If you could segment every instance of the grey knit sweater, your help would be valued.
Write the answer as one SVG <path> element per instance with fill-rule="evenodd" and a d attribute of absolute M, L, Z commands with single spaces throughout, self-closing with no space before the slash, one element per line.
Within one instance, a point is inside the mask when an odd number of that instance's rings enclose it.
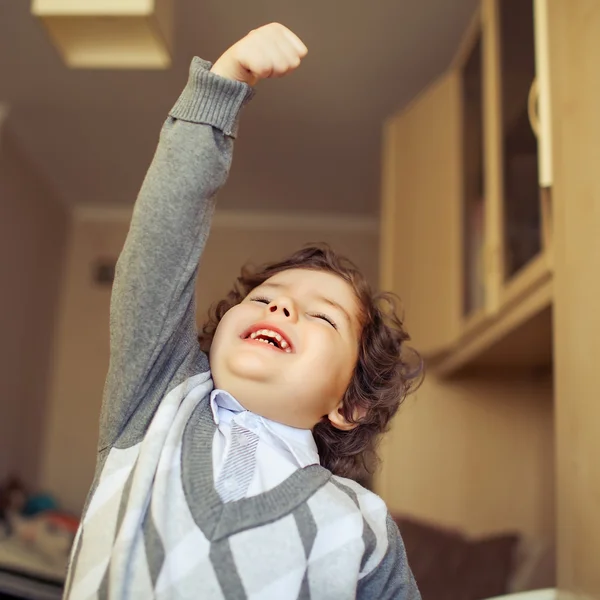
<path fill-rule="evenodd" d="M 221 78 L 209 72 L 210 64 L 196 58 L 192 63 L 189 81 L 163 127 L 157 151 L 139 194 L 126 244 L 119 259 L 111 304 L 111 355 L 103 402 L 97 470 L 73 550 L 65 595 L 71 599 L 112 598 L 291 599 L 420 599 L 399 534 L 382 500 L 353 481 L 338 477 L 316 464 L 299 470 L 271 491 L 241 500 L 223 503 L 214 487 L 211 450 L 215 427 L 208 401 L 213 386 L 207 358 L 199 348 L 196 337 L 194 292 L 197 265 L 209 232 L 215 196 L 228 176 L 240 110 L 253 93 L 248 86 Z"/>

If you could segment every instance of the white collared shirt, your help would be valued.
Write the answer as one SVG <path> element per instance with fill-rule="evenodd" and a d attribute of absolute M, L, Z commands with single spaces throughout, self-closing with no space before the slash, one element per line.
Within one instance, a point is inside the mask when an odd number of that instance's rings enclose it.
<path fill-rule="evenodd" d="M 244 409 L 236 399 L 224 390 L 214 389 L 210 397 L 210 405 L 213 417 L 217 427 L 213 441 L 212 457 L 213 463 L 213 476 L 216 483 L 224 465 L 231 443 L 231 428 L 233 422 L 257 435 L 259 439 L 256 449 L 254 472 L 245 496 L 247 498 L 271 490 L 290 476 L 298 469 L 320 462 L 317 447 L 311 431 L 291 427 L 262 417 Z"/>

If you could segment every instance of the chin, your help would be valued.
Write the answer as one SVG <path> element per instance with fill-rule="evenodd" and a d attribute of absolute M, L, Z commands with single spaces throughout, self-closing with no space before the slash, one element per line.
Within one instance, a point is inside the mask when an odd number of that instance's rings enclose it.
<path fill-rule="evenodd" d="M 234 377 L 254 381 L 267 382 L 271 380 L 273 372 L 273 368 L 265 358 L 254 353 L 237 353 L 227 358 L 226 369 L 227 373 Z"/>

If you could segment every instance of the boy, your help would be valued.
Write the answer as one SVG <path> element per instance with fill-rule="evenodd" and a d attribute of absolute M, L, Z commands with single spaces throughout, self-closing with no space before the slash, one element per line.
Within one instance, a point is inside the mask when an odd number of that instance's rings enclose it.
<path fill-rule="evenodd" d="M 411 382 L 398 355 L 405 337 L 399 322 L 387 326 L 360 274 L 328 249 L 310 248 L 255 275 L 243 274 L 236 289 L 218 307 L 199 340 L 210 352 L 210 365 L 196 338 L 194 293 L 197 264 L 207 237 L 216 193 L 227 177 L 240 109 L 252 96 L 252 87 L 259 79 L 281 76 L 297 68 L 307 51 L 301 41 L 285 27 L 273 23 L 250 33 L 212 65 L 198 59 L 193 60 L 188 83 L 164 125 L 158 149 L 138 197 L 128 237 L 119 260 L 111 304 L 111 357 L 102 407 L 98 467 L 73 551 L 66 592 L 68 598 L 336 599 L 365 598 L 419 599 L 399 534 L 381 499 L 341 475 L 354 474 L 390 419 Z"/>

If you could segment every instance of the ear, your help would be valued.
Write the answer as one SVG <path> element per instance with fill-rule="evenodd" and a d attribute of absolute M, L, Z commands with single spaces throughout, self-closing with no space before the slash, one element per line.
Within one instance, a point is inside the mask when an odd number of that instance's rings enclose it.
<path fill-rule="evenodd" d="M 343 414 L 342 409 L 343 405 L 341 401 L 327 416 L 329 421 L 334 427 L 343 431 L 349 431 L 356 428 L 359 423 L 347 421 Z M 364 417 L 367 410 L 361 407 L 357 407 L 354 412 L 353 416 L 356 421 Z"/>

